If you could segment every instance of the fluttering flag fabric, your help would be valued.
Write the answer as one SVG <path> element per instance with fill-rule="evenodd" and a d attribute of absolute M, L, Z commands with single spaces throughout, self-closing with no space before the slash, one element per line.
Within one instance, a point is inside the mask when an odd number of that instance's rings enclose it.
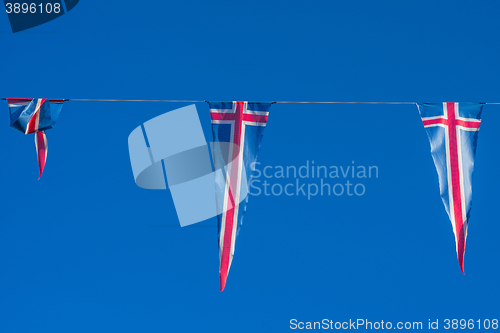
<path fill-rule="evenodd" d="M 35 133 L 35 144 L 36 148 L 40 174 L 38 179 L 40 179 L 42 175 L 44 169 L 48 151 L 48 145 L 46 135 L 44 131 L 40 131 Z"/>
<path fill-rule="evenodd" d="M 224 290 L 228 274 L 232 261 L 234 253 L 236 236 L 239 231 L 248 201 L 248 197 L 240 203 L 239 196 L 243 191 L 248 192 L 246 186 L 250 185 L 252 164 L 256 161 L 263 135 L 264 130 L 267 123 L 271 103 L 253 103 L 241 101 L 229 102 L 209 103 L 214 144 L 212 152 L 215 171 L 227 166 L 224 172 L 216 174 L 216 195 L 217 207 L 219 256 L 220 260 L 220 290 Z M 234 161 L 228 165 L 227 161 Z"/>
<path fill-rule="evenodd" d="M 431 153 L 438 173 L 441 197 L 453 227 L 455 238 L 458 261 L 462 271 L 464 274 L 464 259 L 468 225 L 470 216 L 472 197 L 472 181 L 478 136 L 481 120 L 482 104 L 476 103 L 425 103 L 417 105 L 431 145 Z"/>
<path fill-rule="evenodd" d="M 7 98 L 10 112 L 10 127 L 11 127 L 25 134 L 35 134 L 35 143 L 40 175 L 39 180 L 43 172 L 47 157 L 48 146 L 45 131 L 54 127 L 61 111 L 64 99 L 45 99 Z"/>

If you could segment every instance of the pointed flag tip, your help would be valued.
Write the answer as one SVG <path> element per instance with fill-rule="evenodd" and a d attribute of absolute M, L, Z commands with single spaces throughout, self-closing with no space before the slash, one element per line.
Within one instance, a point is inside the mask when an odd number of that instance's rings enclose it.
<path fill-rule="evenodd" d="M 227 274 L 222 274 L 221 272 L 220 277 L 220 291 L 222 292 L 224 290 L 226 283 L 227 278 Z"/>
<path fill-rule="evenodd" d="M 459 257 L 459 265 L 463 274 L 464 275 L 465 275 L 464 268 L 464 262 L 463 258 L 461 261 Z"/>
<path fill-rule="evenodd" d="M 40 180 L 42 176 L 43 172 L 44 166 L 40 166 L 41 170 L 40 168 L 40 172 L 38 180 Z"/>
<path fill-rule="evenodd" d="M 44 131 L 40 131 L 35 133 L 35 143 L 37 155 L 38 164 L 39 168 L 39 176 L 38 180 L 40 180 L 42 176 L 46 162 L 47 156 L 47 139 Z"/>

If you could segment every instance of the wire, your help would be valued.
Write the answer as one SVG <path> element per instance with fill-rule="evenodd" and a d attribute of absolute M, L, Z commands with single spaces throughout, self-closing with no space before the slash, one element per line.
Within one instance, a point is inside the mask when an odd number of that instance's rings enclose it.
<path fill-rule="evenodd" d="M 386 104 L 399 105 L 401 104 L 414 105 L 418 103 L 412 102 L 351 102 L 331 101 L 320 102 L 314 101 L 277 101 L 273 103 L 286 104 Z"/>
<path fill-rule="evenodd" d="M 102 102 L 154 102 L 173 103 L 195 103 L 208 102 L 204 100 L 137 100 L 115 99 L 65 99 L 65 101 L 81 101 L 85 102 L 89 101 Z"/>
<path fill-rule="evenodd" d="M 416 102 L 370 102 L 348 101 L 277 101 L 269 103 L 278 104 L 361 104 L 384 105 L 416 105 Z M 64 99 L 64 101 L 91 102 L 141 102 L 164 103 L 207 103 L 209 102 L 206 100 L 149 100 L 115 99 Z M 492 105 L 500 105 L 500 102 L 492 102 L 488 103 L 481 103 L 479 104 Z M 7 100 L 7 98 L 0 98 L 0 100 Z"/>
<path fill-rule="evenodd" d="M 324 102 L 310 101 L 276 101 L 270 103 L 283 104 L 409 104 L 413 105 L 417 103 L 414 102 L 350 102 L 328 101 Z M 134 100 L 112 99 L 65 99 L 65 101 L 79 101 L 116 102 L 156 102 L 177 103 L 175 102 L 184 103 L 194 103 L 209 102 L 205 100 Z"/>
<path fill-rule="evenodd" d="M 120 99 L 64 99 L 64 101 L 69 101 L 90 102 L 154 102 L 175 103 L 199 103 L 206 102 L 208 101 L 202 100 L 142 100 Z M 7 100 L 7 98 L 0 98 L 0 100 Z"/>

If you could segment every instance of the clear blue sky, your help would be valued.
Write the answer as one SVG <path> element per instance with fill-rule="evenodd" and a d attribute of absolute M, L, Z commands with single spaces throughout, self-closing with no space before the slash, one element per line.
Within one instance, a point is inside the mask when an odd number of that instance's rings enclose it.
<path fill-rule="evenodd" d="M 273 105 L 259 156 L 261 166 L 302 166 L 308 161 L 327 166 L 376 165 L 380 177 L 360 181 L 366 186 L 365 196 L 262 196 L 251 197 L 225 291 L 219 292 L 218 255 L 215 219 L 205 222 L 205 227 L 180 228 L 169 192 L 144 190 L 135 186 L 126 145 L 129 132 L 145 121 L 186 104 L 66 102 L 56 128 L 48 131 L 49 151 L 45 173 L 39 182 L 33 139 L 9 128 L 7 103 L 2 101 L 2 207 L 0 215 L 0 332 L 288 332 L 290 318 L 302 321 L 365 319 L 373 321 L 422 321 L 426 327 L 428 320 L 498 318 L 500 231 L 496 209 L 500 198 L 499 143 L 500 106 L 485 106 L 477 150 L 472 209 L 463 276 L 457 262 L 452 229 L 439 195 L 438 180 L 426 135 L 415 106 Z M 500 102 L 498 1 L 222 1 L 109 1 L 83 0 L 69 13 L 50 23 L 12 35 L 6 14 L 0 14 L 1 63 L 0 96 L 5 97 L 180 99 L 270 101 L 274 100 L 464 102 Z M 211 140 L 208 106 L 200 102 L 197 106 L 207 140 Z M 270 179 L 284 186 L 290 179 Z M 330 184 L 346 181 L 329 179 Z"/>

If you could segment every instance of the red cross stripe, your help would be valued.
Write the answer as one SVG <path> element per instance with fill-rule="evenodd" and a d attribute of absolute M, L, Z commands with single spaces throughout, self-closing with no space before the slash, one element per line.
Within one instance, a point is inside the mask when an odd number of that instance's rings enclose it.
<path fill-rule="evenodd" d="M 40 174 L 38 180 L 41 178 L 46 162 L 47 158 L 48 148 L 47 138 L 45 132 L 46 131 L 35 132 L 35 144 L 36 148 Z"/>
<path fill-rule="evenodd" d="M 465 249 L 465 243 L 467 235 L 467 220 L 465 203 L 462 167 L 462 156 L 460 136 L 460 130 L 473 131 L 478 131 L 480 127 L 480 120 L 476 119 L 464 118 L 459 116 L 459 103 L 443 103 L 444 116 L 421 118 L 425 127 L 439 126 L 445 129 L 447 169 L 449 200 L 449 212 L 455 236 L 458 260 L 463 273 L 463 268 Z"/>
<path fill-rule="evenodd" d="M 37 99 L 37 102 L 36 107 L 34 113 L 29 121 L 25 134 L 29 134 L 37 132 L 39 127 L 40 110 L 42 106 L 46 101 L 48 99 Z"/>
<path fill-rule="evenodd" d="M 238 219 L 238 207 L 240 192 L 240 187 L 242 174 L 243 154 L 243 148 L 245 144 L 245 125 L 258 126 L 265 126 L 268 118 L 268 112 L 252 111 L 247 110 L 247 102 L 238 101 L 233 103 L 233 108 L 225 110 L 211 110 L 211 117 L 212 123 L 221 124 L 231 124 L 231 138 L 232 148 L 229 152 L 230 155 L 228 161 L 232 161 L 227 171 L 222 220 L 220 235 L 219 253 L 220 259 L 220 281 L 221 291 L 223 291 L 226 283 L 227 277 L 234 253 L 234 249 Z"/>

